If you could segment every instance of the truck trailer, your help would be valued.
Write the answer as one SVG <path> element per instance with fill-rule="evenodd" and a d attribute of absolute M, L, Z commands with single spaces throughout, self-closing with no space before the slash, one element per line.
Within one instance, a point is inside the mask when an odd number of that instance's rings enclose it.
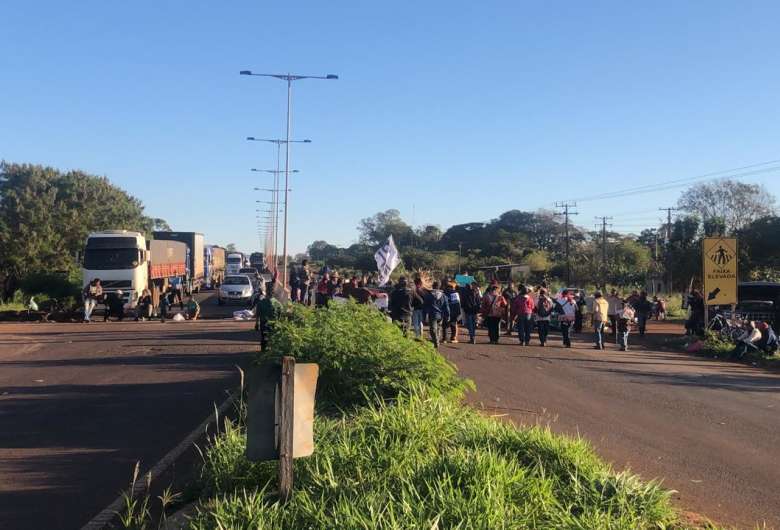
<path fill-rule="evenodd" d="M 206 286 L 209 288 L 217 288 L 221 285 L 225 275 L 225 249 L 215 245 L 206 245 L 204 248 L 204 269 Z"/>
<path fill-rule="evenodd" d="M 187 261 L 188 265 L 187 277 L 185 281 L 185 290 L 187 294 L 197 293 L 205 282 L 204 259 L 204 234 L 192 232 L 154 231 L 153 236 L 154 240 L 163 240 L 178 241 L 186 244 L 188 248 L 188 257 Z"/>
<path fill-rule="evenodd" d="M 86 241 L 82 271 L 84 287 L 96 278 L 100 279 L 105 294 L 122 290 L 122 300 L 132 305 L 136 303 L 144 289 L 149 289 L 155 306 L 159 303 L 159 296 L 167 287 L 171 279 L 178 278 L 184 281 L 187 273 L 187 258 L 188 248 L 185 243 L 169 240 L 146 240 L 144 236 L 138 232 L 123 230 L 110 230 L 90 233 Z"/>

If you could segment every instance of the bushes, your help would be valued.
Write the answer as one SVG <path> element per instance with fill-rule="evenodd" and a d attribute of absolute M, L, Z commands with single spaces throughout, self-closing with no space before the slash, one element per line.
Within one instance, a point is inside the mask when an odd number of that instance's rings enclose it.
<path fill-rule="evenodd" d="M 294 356 L 299 362 L 314 362 L 319 364 L 318 401 L 344 407 L 365 403 L 366 397 L 375 395 L 384 399 L 393 399 L 402 391 L 416 385 L 424 385 L 429 393 L 460 397 L 469 384 L 458 377 L 454 366 L 436 352 L 430 343 L 405 339 L 400 330 L 373 307 L 350 302 L 345 304 L 330 304 L 328 308 L 316 310 L 298 305 L 293 306 L 292 312 L 276 322 L 270 342 L 270 355 L 260 357 L 261 360 L 286 355 Z"/>

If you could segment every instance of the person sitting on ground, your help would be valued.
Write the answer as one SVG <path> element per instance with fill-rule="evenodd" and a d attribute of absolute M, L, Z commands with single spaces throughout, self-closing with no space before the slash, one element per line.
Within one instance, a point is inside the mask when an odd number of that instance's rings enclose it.
<path fill-rule="evenodd" d="M 197 320 L 200 315 L 200 306 L 193 296 L 189 296 L 187 301 L 185 317 L 189 320 Z"/>
<path fill-rule="evenodd" d="M 135 321 L 141 320 L 150 319 L 152 315 L 153 309 L 153 304 L 151 294 L 148 289 L 144 289 L 138 301 Z"/>
<path fill-rule="evenodd" d="M 761 332 L 761 339 L 757 340 L 756 346 L 765 353 L 771 355 L 775 353 L 778 349 L 778 339 L 777 335 L 771 326 L 766 322 L 761 322 L 756 326 Z"/>
<path fill-rule="evenodd" d="M 742 359 L 748 351 L 757 351 L 758 349 L 757 343 L 761 340 L 762 334 L 753 320 L 743 326 L 744 330 L 742 334 L 737 339 L 735 348 L 731 351 L 731 356 L 737 359 Z"/>
<path fill-rule="evenodd" d="M 106 310 L 104 318 L 104 322 L 109 321 L 111 316 L 114 316 L 118 321 L 122 321 L 124 317 L 124 308 L 123 291 L 118 290 L 114 293 L 107 293 L 105 301 Z"/>

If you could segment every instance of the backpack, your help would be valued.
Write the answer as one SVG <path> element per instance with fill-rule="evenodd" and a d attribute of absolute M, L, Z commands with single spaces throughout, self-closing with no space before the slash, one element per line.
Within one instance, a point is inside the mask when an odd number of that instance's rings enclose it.
<path fill-rule="evenodd" d="M 551 312 L 552 314 L 553 306 L 552 301 L 547 297 L 540 297 L 538 305 L 536 307 L 536 314 L 540 317 L 544 318 L 550 316 Z"/>

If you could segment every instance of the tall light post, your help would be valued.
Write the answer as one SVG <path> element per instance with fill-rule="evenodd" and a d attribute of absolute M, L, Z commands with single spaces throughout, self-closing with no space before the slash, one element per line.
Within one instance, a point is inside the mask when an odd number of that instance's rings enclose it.
<path fill-rule="evenodd" d="M 293 140 L 274 139 L 262 138 L 257 138 L 253 136 L 247 136 L 247 141 L 265 142 L 275 144 L 277 147 L 276 170 L 274 174 L 274 186 L 275 191 L 274 198 L 276 202 L 276 209 L 278 213 L 279 195 L 279 187 L 280 161 L 281 157 L 280 152 L 282 144 L 297 143 L 311 143 L 311 139 Z M 277 212 L 275 230 L 273 238 L 273 245 L 274 259 L 277 259 L 278 249 L 277 243 L 278 241 L 278 214 Z"/>
<path fill-rule="evenodd" d="M 280 190 L 279 187 L 279 176 L 282 171 L 278 169 L 278 162 L 277 165 L 277 170 L 251 168 L 251 172 L 263 172 L 275 175 L 274 176 L 274 196 L 275 204 L 274 208 L 275 212 L 275 221 L 273 241 L 274 260 L 276 260 L 278 256 L 278 219 L 280 208 L 278 195 Z M 287 193 L 293 190 L 286 188 L 285 191 L 285 213 L 287 210 Z M 287 173 L 299 173 L 299 170 L 286 170 Z M 305 140 L 301 142 L 310 142 L 310 140 Z"/>
<path fill-rule="evenodd" d="M 249 70 L 242 70 L 239 75 L 244 75 L 276 78 L 287 82 L 287 121 L 285 146 L 286 150 L 285 157 L 285 186 L 284 201 L 285 205 L 283 237 L 283 277 L 282 284 L 283 288 L 287 288 L 287 267 L 288 255 L 287 251 L 288 211 L 289 166 L 290 158 L 290 145 L 291 111 L 292 82 L 297 80 L 308 79 L 337 80 L 338 76 L 334 74 L 328 74 L 324 76 L 313 76 L 286 74 L 276 74 L 254 73 Z"/>

